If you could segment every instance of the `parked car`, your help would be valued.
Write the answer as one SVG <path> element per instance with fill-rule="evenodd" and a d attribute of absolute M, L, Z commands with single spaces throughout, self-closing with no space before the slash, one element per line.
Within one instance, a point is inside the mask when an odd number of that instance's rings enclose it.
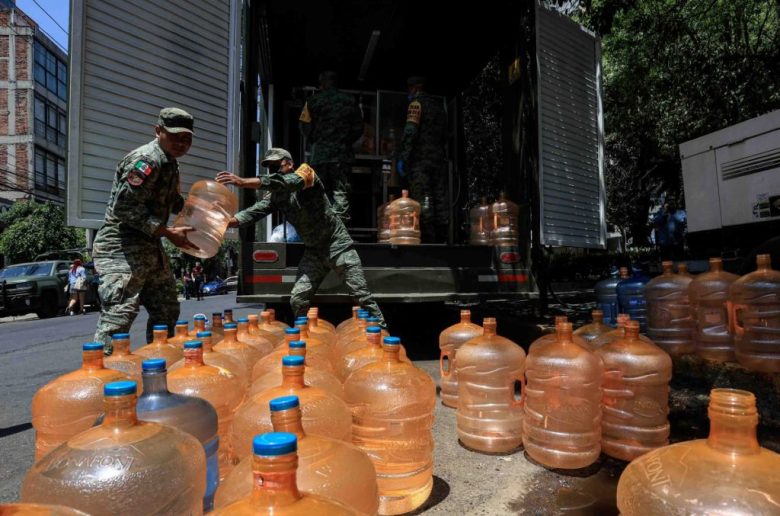
<path fill-rule="evenodd" d="M 226 294 L 228 290 L 227 286 L 225 281 L 218 277 L 204 284 L 202 288 L 203 290 L 203 294 L 207 296 L 212 295 Z"/>
<path fill-rule="evenodd" d="M 238 281 L 237 276 L 232 276 L 228 277 L 224 280 L 227 290 L 228 291 L 236 291 L 238 284 L 237 286 Z"/>
<path fill-rule="evenodd" d="M 23 315 L 29 313 L 35 313 L 41 318 L 49 318 L 63 313 L 68 303 L 68 294 L 63 290 L 68 281 L 68 273 L 72 262 L 59 260 L 48 260 L 10 265 L 0 271 L 0 315 Z M 88 286 L 85 303 L 93 308 L 99 307 L 97 292 L 98 279 L 94 276 L 94 269 L 86 266 Z"/>

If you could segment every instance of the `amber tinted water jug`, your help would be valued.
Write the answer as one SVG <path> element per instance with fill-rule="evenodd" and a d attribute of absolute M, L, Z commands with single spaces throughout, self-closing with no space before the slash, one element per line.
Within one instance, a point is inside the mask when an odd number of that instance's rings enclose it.
<path fill-rule="evenodd" d="M 183 350 L 184 343 L 188 341 L 193 339 L 190 335 L 188 325 L 189 324 L 187 320 L 177 320 L 175 325 L 173 337 L 168 338 L 168 343 L 180 348 Z"/>
<path fill-rule="evenodd" d="M 655 448 L 667 445 L 670 429 L 668 418 L 669 383 L 672 376 L 672 360 L 664 350 L 654 344 L 639 339 L 639 322 L 629 321 L 626 325 L 626 333 L 624 338 L 616 340 L 597 349 L 596 353 L 601 357 L 604 364 L 602 416 L 602 449 L 605 454 L 628 462 Z"/>
<path fill-rule="evenodd" d="M 340 336 L 344 332 L 350 329 L 353 325 L 357 324 L 359 313 L 362 309 L 358 306 L 352 306 L 352 313 L 351 317 L 344 320 L 339 323 L 336 327 L 337 336 Z"/>
<path fill-rule="evenodd" d="M 223 318 L 221 312 L 212 312 L 212 322 L 210 330 L 208 330 L 212 332 L 212 337 L 215 342 L 219 342 L 223 337 Z"/>
<path fill-rule="evenodd" d="M 521 445 L 523 416 L 522 395 L 526 355 L 522 348 L 510 340 L 496 334 L 496 319 L 486 317 L 483 322 L 484 333 L 469 340 L 461 346 L 456 359 L 454 371 L 458 379 L 457 418 L 458 437 L 463 444 L 472 449 L 489 453 L 501 453 L 510 451 Z"/>
<path fill-rule="evenodd" d="M 460 310 L 460 322 L 449 327 L 442 331 L 439 336 L 440 358 L 440 392 L 442 403 L 446 406 L 456 408 L 458 396 L 458 383 L 455 364 L 458 349 L 467 341 L 482 334 L 482 327 L 471 322 L 471 310 Z"/>
<path fill-rule="evenodd" d="M 61 504 L 95 515 L 144 515 L 156 512 L 171 514 L 202 514 L 204 493 L 206 489 L 206 460 L 204 450 L 197 438 L 172 427 L 155 423 L 139 421 L 136 415 L 136 383 L 128 381 L 105 384 L 104 420 L 101 424 L 76 435 L 37 462 L 26 475 L 21 488 L 21 500 L 27 502 Z"/>
<path fill-rule="evenodd" d="M 557 331 L 557 327 L 559 324 L 568 322 L 568 317 L 564 315 L 558 315 L 553 318 L 555 324 L 552 333 L 547 333 L 533 341 L 529 347 L 529 352 L 539 346 L 550 342 L 554 342 L 558 340 Z M 578 335 L 572 335 L 573 342 L 587 349 L 591 349 L 591 346 L 585 339 Z"/>
<path fill-rule="evenodd" d="M 261 359 L 263 355 L 255 348 L 237 339 L 237 323 L 226 323 L 224 326 L 224 333 L 223 340 L 213 346 L 213 350 L 222 353 L 227 354 L 246 364 L 248 368 L 253 367 L 256 362 Z"/>
<path fill-rule="evenodd" d="M 249 321 L 248 317 L 242 317 L 238 319 L 236 339 L 251 346 L 260 353 L 261 357 L 270 353 L 274 348 L 274 343 L 270 340 L 256 333 L 254 334 L 249 331 Z"/>
<path fill-rule="evenodd" d="M 285 335 L 284 331 L 286 328 L 281 327 L 273 318 L 272 313 L 267 310 L 263 310 L 260 315 L 259 328 L 267 333 L 274 335 L 277 339 L 274 344 L 277 348 L 282 343 Z"/>
<path fill-rule="evenodd" d="M 389 242 L 390 236 L 390 220 L 387 212 L 387 208 L 395 199 L 395 195 L 390 194 L 387 202 L 381 205 L 377 209 L 377 219 L 378 241 L 380 243 L 385 243 Z"/>
<path fill-rule="evenodd" d="M 112 335 L 112 353 L 109 357 L 104 357 L 103 362 L 104 367 L 124 373 L 130 379 L 136 382 L 140 387 L 141 383 L 142 362 L 146 358 L 130 352 L 130 338 L 129 333 L 117 333 Z"/>
<path fill-rule="evenodd" d="M 592 322 L 582 326 L 575 331 L 572 335 L 580 337 L 588 343 L 591 342 L 603 334 L 613 330 L 613 328 L 603 323 L 604 317 L 603 311 L 599 310 L 592 310 Z"/>
<path fill-rule="evenodd" d="M 472 245 L 491 245 L 491 233 L 493 229 L 493 218 L 492 207 L 487 201 L 487 197 L 481 197 L 478 205 L 470 209 L 470 236 L 469 243 Z"/>
<path fill-rule="evenodd" d="M 332 394 L 340 399 L 344 398 L 342 383 L 337 376 L 329 372 L 329 368 L 323 368 L 322 358 L 315 355 L 311 357 L 307 356 L 306 342 L 302 341 L 291 341 L 288 345 L 288 355 L 304 357 L 304 384 L 311 387 L 316 387 Z M 269 389 L 280 386 L 283 382 L 283 376 L 282 371 L 278 364 L 284 358 L 281 356 L 276 358 L 277 363 L 275 369 L 259 376 L 252 384 L 249 395 L 259 394 Z M 256 366 L 263 364 L 262 359 Z"/>
<path fill-rule="evenodd" d="M 298 457 L 299 463 L 296 477 L 299 488 L 305 492 L 326 496 L 351 507 L 364 515 L 373 515 L 377 513 L 378 499 L 376 476 L 373 464 L 365 453 L 353 445 L 342 441 L 315 435 L 307 435 L 303 429 L 300 406 L 297 396 L 286 396 L 271 400 L 269 404 L 274 432 L 287 432 L 295 434 L 298 439 Z M 250 494 L 252 490 L 252 469 L 254 457 L 250 456 L 243 459 L 221 486 L 217 498 L 218 507 L 225 506 Z"/>
<path fill-rule="evenodd" d="M 385 337 L 383 347 L 384 355 L 382 360 L 368 365 L 352 373 L 344 384 L 346 398 L 352 412 L 353 443 L 367 453 L 375 465 L 379 487 L 380 503 L 379 513 L 384 515 L 405 513 L 413 510 L 423 504 L 432 490 L 433 454 L 433 443 L 432 430 L 435 401 L 435 384 L 429 375 L 410 364 L 399 360 L 400 339 L 396 337 Z"/>
<path fill-rule="evenodd" d="M 386 215 L 389 219 L 389 242 L 395 244 L 420 244 L 420 217 L 421 207 L 419 202 L 409 197 L 409 190 L 402 190 L 402 196 L 389 204 L 386 210 Z"/>
<path fill-rule="evenodd" d="M 310 348 L 307 342 L 300 340 L 300 330 L 297 328 L 288 328 L 286 336 L 285 345 L 275 349 L 273 353 L 265 356 L 254 365 L 251 376 L 253 382 L 270 373 L 282 374 L 279 365 L 284 357 L 288 355 L 295 356 L 306 356 L 306 366 L 326 372 L 335 376 L 335 371 L 332 364 L 330 350 L 320 344 L 313 342 L 314 346 Z"/>
<path fill-rule="evenodd" d="M 248 323 L 247 331 L 253 336 L 259 336 L 265 339 L 271 343 L 272 348 L 276 346 L 278 339 L 277 335 L 260 327 L 260 316 L 257 314 L 251 314 L 247 315 Z M 223 332 L 222 324 L 220 321 L 220 332 Z"/>
<path fill-rule="evenodd" d="M 182 208 L 174 222 L 175 227 L 189 226 L 195 229 L 186 236 L 198 249 L 181 248 L 184 252 L 203 259 L 212 257 L 216 255 L 221 245 L 230 219 L 238 209 L 238 200 L 235 194 L 223 185 L 212 180 L 200 180 L 193 184 Z"/>
<path fill-rule="evenodd" d="M 682 442 L 651 451 L 634 460 L 622 473 L 617 487 L 617 504 L 621 514 L 628 516 L 639 516 L 661 514 L 775 515 L 779 513 L 778 495 L 780 491 L 780 455 L 759 446 L 756 436 L 758 416 L 754 394 L 746 391 L 726 389 L 712 389 L 709 406 L 710 429 L 709 438 Z"/>
<path fill-rule="evenodd" d="M 673 356 L 678 356 L 695 352 L 695 345 L 693 340 L 694 328 L 694 323 L 688 298 L 688 287 L 692 280 L 692 276 L 673 273 L 673 262 L 669 261 L 662 262 L 663 273 L 649 281 L 645 286 L 645 295 L 648 307 L 647 316 L 647 334 L 650 339 Z"/>
<path fill-rule="evenodd" d="M 319 309 L 318 307 L 310 307 L 307 312 L 307 316 L 310 321 L 316 320 L 318 326 L 323 327 L 329 330 L 334 333 L 336 333 L 336 327 L 332 323 L 325 319 L 320 316 Z"/>
<path fill-rule="evenodd" d="M 217 352 L 213 350 L 213 341 L 212 332 L 207 331 L 205 332 L 199 332 L 194 340 L 202 342 L 203 360 L 205 364 L 225 369 L 237 377 L 243 386 L 248 389 L 250 382 L 250 373 L 247 368 L 246 364 L 233 356 Z M 173 372 L 184 366 L 185 359 L 181 359 L 168 369 Z"/>
<path fill-rule="evenodd" d="M 183 357 L 183 348 L 168 342 L 168 325 L 155 325 L 153 328 L 153 342 L 136 350 L 135 354 L 143 356 L 145 358 L 164 358 L 168 368 Z"/>
<path fill-rule="evenodd" d="M 530 350 L 526 362 L 525 412 L 523 423 L 523 443 L 526 453 L 536 461 L 550 468 L 577 469 L 586 467 L 596 461 L 600 452 L 602 391 L 601 386 L 604 367 L 600 358 L 593 352 L 572 342 L 572 323 L 559 323 L 557 327 L 557 340 L 545 343 Z"/>
<path fill-rule="evenodd" d="M 493 219 L 493 226 L 491 232 L 491 243 L 494 245 L 517 245 L 519 237 L 519 210 L 518 205 L 508 199 L 505 193 L 501 192 L 498 199 L 493 203 L 491 208 Z"/>
<path fill-rule="evenodd" d="M 624 277 L 628 272 L 628 268 L 621 268 L 620 273 L 621 279 L 618 283 L 616 289 L 618 294 L 619 308 L 621 313 L 626 313 L 630 316 L 632 320 L 637 320 L 640 324 L 640 331 L 646 332 L 647 328 L 647 303 L 645 295 L 645 286 L 649 279 L 640 268 L 634 266 L 629 277 Z"/>
<path fill-rule="evenodd" d="M 378 326 L 370 326 L 366 328 L 366 345 L 348 353 L 342 357 L 337 370 L 340 379 L 344 381 L 355 371 L 371 363 L 380 361 L 384 355 L 382 347 L 382 329 Z M 402 345 L 398 359 L 404 362 L 411 363 L 404 351 Z"/>
<path fill-rule="evenodd" d="M 772 270 L 770 254 L 757 255 L 757 270 L 738 279 L 730 286 L 729 293 L 731 305 L 731 322 L 735 337 L 736 358 L 740 364 L 749 369 L 755 371 L 774 373 L 780 372 L 780 272 Z"/>
<path fill-rule="evenodd" d="M 103 410 L 103 388 L 106 383 L 130 379 L 124 374 L 115 370 L 105 368 L 103 364 L 104 345 L 100 343 L 87 343 L 82 346 L 82 368 L 61 376 L 49 382 L 36 392 L 32 400 L 32 425 L 35 430 L 35 458 L 39 459 L 70 438 L 92 426 Z"/>
<path fill-rule="evenodd" d="M 694 340 L 697 355 L 710 360 L 723 362 L 736 360 L 733 337 L 729 330 L 728 311 L 728 292 L 732 283 L 738 279 L 737 275 L 724 271 L 721 258 L 710 258 L 709 262 L 710 266 L 709 271 L 695 277 L 689 286 L 689 297 L 692 312 L 695 323 Z"/>
<path fill-rule="evenodd" d="M 22 503 L 12 503 L 10 504 L 0 504 L 0 516 L 90 516 L 81 511 L 60 505 L 46 504 Z"/>
<path fill-rule="evenodd" d="M 198 332 L 207 331 L 207 318 L 205 314 L 196 314 L 193 318 L 193 329 L 189 331 L 190 340 L 196 337 Z"/>

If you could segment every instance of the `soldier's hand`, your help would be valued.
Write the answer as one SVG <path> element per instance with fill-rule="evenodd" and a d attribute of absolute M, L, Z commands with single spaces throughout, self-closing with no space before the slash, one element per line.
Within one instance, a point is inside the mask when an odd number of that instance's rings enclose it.
<path fill-rule="evenodd" d="M 160 234 L 168 239 L 174 245 L 182 249 L 187 249 L 198 250 L 200 249 L 187 239 L 187 234 L 196 230 L 192 227 L 188 226 L 182 226 L 180 227 L 167 227 L 161 230 Z"/>
<path fill-rule="evenodd" d="M 229 220 L 228 225 L 229 228 L 236 228 L 240 226 L 239 222 L 235 217 L 231 217 Z"/>
<path fill-rule="evenodd" d="M 239 187 L 245 187 L 246 179 L 238 176 L 228 171 L 222 171 L 217 174 L 215 180 L 222 184 L 231 184 L 235 185 Z"/>

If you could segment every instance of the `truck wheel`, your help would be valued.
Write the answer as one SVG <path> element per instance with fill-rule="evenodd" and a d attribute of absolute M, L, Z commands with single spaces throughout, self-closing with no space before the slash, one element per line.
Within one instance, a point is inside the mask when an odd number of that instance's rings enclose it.
<path fill-rule="evenodd" d="M 44 319 L 54 317 L 58 314 L 58 308 L 57 297 L 50 292 L 46 292 L 41 300 L 41 304 L 40 308 L 35 312 L 40 319 Z"/>

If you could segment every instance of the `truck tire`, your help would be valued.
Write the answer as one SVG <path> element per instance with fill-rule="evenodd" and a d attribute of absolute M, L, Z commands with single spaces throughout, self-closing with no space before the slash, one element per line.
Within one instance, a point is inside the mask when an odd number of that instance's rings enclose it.
<path fill-rule="evenodd" d="M 58 303 L 56 294 L 50 291 L 48 291 L 43 293 L 41 300 L 41 304 L 39 308 L 35 313 L 40 319 L 44 319 L 54 317 L 58 315 Z"/>

